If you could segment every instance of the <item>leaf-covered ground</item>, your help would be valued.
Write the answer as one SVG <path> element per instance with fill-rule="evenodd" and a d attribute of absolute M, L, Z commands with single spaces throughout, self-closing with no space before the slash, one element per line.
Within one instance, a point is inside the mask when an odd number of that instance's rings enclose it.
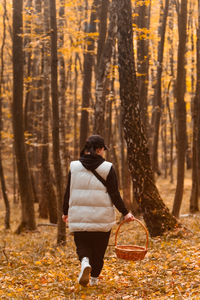
<path fill-rule="evenodd" d="M 114 230 L 106 255 L 104 268 L 100 280 L 99 287 L 94 287 L 82 288 L 77 283 L 77 278 L 79 271 L 79 263 L 76 256 L 72 236 L 67 235 L 67 246 L 59 248 L 55 246 L 56 234 L 56 228 L 48 227 L 39 227 L 38 231 L 34 233 L 28 233 L 18 236 L 10 232 L 5 233 L 1 228 L 0 279 L 0 299 L 200 299 L 200 248 L 199 217 L 193 218 L 188 217 L 182 220 L 193 232 L 193 234 L 181 235 L 177 234 L 160 238 L 150 239 L 149 251 L 144 260 L 140 262 L 129 262 L 122 260 L 116 258 L 113 245 L 114 241 Z M 126 239 L 132 241 L 132 236 L 126 229 Z M 133 223 L 128 226 L 135 227 Z"/>
<path fill-rule="evenodd" d="M 3 228 L 3 218 L 4 212 L 2 208 L 0 215 L 0 299 L 106 299 L 106 300 L 117 299 L 200 299 L 200 215 L 192 216 L 186 216 L 180 220 L 190 231 L 172 233 L 161 238 L 150 238 L 149 243 L 149 249 L 145 259 L 140 262 L 130 262 L 116 258 L 114 247 L 114 236 L 117 226 L 114 227 L 105 258 L 105 262 L 98 287 L 83 288 L 77 284 L 77 278 L 79 273 L 80 265 L 76 255 L 73 238 L 67 231 L 67 246 L 57 248 L 56 243 L 56 227 L 40 226 L 35 233 L 25 233 L 21 235 L 15 235 L 13 227 L 17 225 L 19 220 L 12 220 L 12 230 L 5 232 Z M 120 238 L 126 240 L 127 244 L 144 242 L 145 236 L 144 232 L 140 228 L 136 226 L 135 222 L 132 222 L 121 228 L 118 241 L 121 243 Z M 13 208 L 16 212 L 20 208 Z"/>

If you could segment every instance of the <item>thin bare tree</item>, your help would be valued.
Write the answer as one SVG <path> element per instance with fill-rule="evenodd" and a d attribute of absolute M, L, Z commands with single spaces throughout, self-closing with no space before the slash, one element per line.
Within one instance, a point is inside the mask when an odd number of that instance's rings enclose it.
<path fill-rule="evenodd" d="M 185 97 L 185 81 L 186 77 L 185 64 L 186 40 L 187 40 L 187 0 L 181 0 L 180 9 L 178 5 L 178 31 L 179 39 L 178 52 L 177 73 L 175 95 L 177 100 L 176 105 L 177 132 L 177 182 L 172 214 L 178 218 L 180 211 L 183 195 L 184 183 L 185 165 L 186 145 L 186 105 L 184 97 Z"/>
<path fill-rule="evenodd" d="M 91 92 L 92 70 L 94 63 L 94 53 L 93 53 L 95 45 L 95 42 L 93 37 L 88 37 L 87 40 L 87 46 L 86 51 L 84 54 L 83 76 L 82 98 L 82 106 L 80 128 L 80 149 L 82 149 L 88 136 L 89 130 L 89 116 L 88 109 L 90 104 Z M 96 23 L 97 13 L 96 11 L 99 0 L 94 0 L 92 5 L 90 19 L 88 26 L 86 25 L 85 24 L 86 28 L 85 32 L 92 33 L 96 32 Z"/>
<path fill-rule="evenodd" d="M 50 18 L 49 5 L 49 0 L 44 0 L 44 8 L 43 12 L 44 22 L 43 21 L 44 27 L 44 32 L 47 37 L 43 42 L 43 109 L 42 132 L 42 141 L 41 166 L 41 179 L 42 177 L 41 183 L 42 195 L 43 203 L 40 203 L 41 207 L 41 211 L 45 206 L 48 213 L 49 219 L 51 223 L 57 223 L 57 210 L 56 195 L 53 184 L 53 177 L 52 172 L 50 166 L 50 151 L 49 147 L 50 141 L 49 133 L 50 115 L 50 71 L 50 51 L 49 49 L 50 39 L 49 35 L 50 31 L 49 16 Z"/>
<path fill-rule="evenodd" d="M 196 76 L 196 93 L 193 102 L 193 145 L 192 154 L 193 152 L 192 161 L 192 189 L 190 199 L 190 211 L 193 212 L 199 211 L 198 201 L 199 197 L 199 164 L 199 159 L 198 155 L 199 151 L 199 138 L 200 140 L 199 131 L 200 109 L 200 0 L 198 0 L 198 18 L 197 37 L 197 41 L 196 48 L 197 52 L 196 57 L 197 55 Z"/>
<path fill-rule="evenodd" d="M 4 64 L 5 66 L 4 59 L 5 44 L 6 38 L 6 17 L 7 11 L 6 0 L 4 0 L 3 5 L 4 12 L 3 15 L 3 35 L 1 48 L 0 57 L 1 68 L 0 73 L 0 175 L 1 187 L 4 201 L 6 210 L 5 219 L 4 224 L 5 222 L 5 228 L 8 229 L 10 228 L 10 205 L 8 197 L 7 189 L 6 184 L 4 173 L 4 169 L 2 161 L 2 149 L 3 143 L 2 139 L 3 121 L 2 111 L 3 93 L 4 70 Z"/>
<path fill-rule="evenodd" d="M 30 177 L 26 155 L 24 133 L 24 125 L 23 102 L 23 65 L 24 61 L 23 48 L 23 1 L 21 0 L 13 0 L 13 101 L 12 110 L 13 124 L 14 144 L 18 176 L 21 201 L 22 206 L 21 207 L 22 212 L 21 223 L 17 229 L 17 233 L 19 233 L 24 229 L 35 230 L 36 226 L 35 221 L 34 206 L 34 202 L 33 191 Z"/>
<path fill-rule="evenodd" d="M 95 92 L 96 96 L 95 110 L 94 119 L 94 132 L 103 136 L 105 135 L 105 106 L 106 96 L 109 80 L 109 76 L 111 60 L 114 50 L 115 43 L 117 31 L 117 16 L 115 6 L 115 1 L 113 1 L 110 7 L 110 20 L 107 39 L 106 40 L 100 59 L 98 66 L 97 74 L 96 79 L 96 88 Z"/>
<path fill-rule="evenodd" d="M 52 127 L 53 149 L 53 159 L 55 174 L 55 178 L 57 194 L 57 208 L 58 218 L 57 222 L 58 226 L 57 235 L 57 244 L 64 244 L 66 241 L 66 235 L 65 224 L 62 220 L 62 213 L 63 191 L 63 177 L 61 164 L 60 153 L 59 125 L 59 116 L 58 93 L 58 72 L 57 67 L 58 63 L 57 50 L 57 32 L 56 9 L 56 0 L 49 0 L 50 14 L 51 41 L 51 89 L 52 111 L 53 118 L 52 123 Z"/>
<path fill-rule="evenodd" d="M 154 109 L 155 113 L 153 115 L 153 135 L 152 156 L 152 165 L 153 171 L 159 174 L 160 174 L 160 172 L 158 164 L 158 148 L 159 136 L 160 122 L 162 111 L 163 102 L 162 99 L 162 75 L 163 65 L 162 67 L 163 62 L 164 50 L 165 40 L 165 36 L 167 20 L 169 4 L 169 0 L 165 0 L 165 5 L 163 9 L 161 5 L 160 12 L 160 25 L 159 29 L 160 39 L 158 46 L 157 69 L 157 80 L 155 90 L 155 104 Z"/>

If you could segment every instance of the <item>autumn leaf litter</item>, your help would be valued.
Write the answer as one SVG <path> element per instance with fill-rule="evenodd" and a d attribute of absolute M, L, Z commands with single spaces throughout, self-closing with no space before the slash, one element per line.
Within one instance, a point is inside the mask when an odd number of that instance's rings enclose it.
<path fill-rule="evenodd" d="M 118 299 L 200 299 L 200 236 L 199 227 L 200 215 L 184 217 L 181 222 L 191 230 L 167 234 L 162 237 L 150 238 L 149 245 L 149 249 L 145 259 L 139 262 L 132 262 L 119 259 L 116 257 L 114 249 L 114 234 L 118 225 L 114 227 L 105 258 L 105 262 L 98 286 L 85 288 L 78 285 L 77 280 L 80 266 L 77 258 L 73 241 L 73 236 L 69 234 L 67 228 L 67 245 L 60 247 L 55 246 L 56 236 L 56 227 L 41 227 L 34 233 L 25 233 L 19 236 L 9 231 L 5 232 L 2 225 L 0 233 L 1 237 L 0 266 L 0 299 Z M 133 238 L 138 238 L 144 234 L 137 229 L 137 237 L 132 234 L 136 229 L 133 221 L 120 233 L 121 237 L 126 237 L 126 243 L 130 244 L 133 243 Z"/>

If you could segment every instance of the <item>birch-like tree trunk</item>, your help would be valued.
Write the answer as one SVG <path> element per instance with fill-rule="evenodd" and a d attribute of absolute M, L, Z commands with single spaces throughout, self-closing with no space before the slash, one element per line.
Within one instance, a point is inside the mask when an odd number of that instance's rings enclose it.
<path fill-rule="evenodd" d="M 24 61 L 23 48 L 23 19 L 22 15 L 23 7 L 23 0 L 13 0 L 13 102 L 12 109 L 13 119 L 13 123 L 14 145 L 15 151 L 19 185 L 21 199 L 22 209 L 21 223 L 18 228 L 17 231 L 19 234 L 24 228 L 30 230 L 35 230 L 36 226 L 35 222 L 34 207 L 34 202 L 33 191 L 29 172 L 28 167 L 26 155 L 24 135 L 24 126 L 23 103 L 23 65 Z"/>
<path fill-rule="evenodd" d="M 165 231 L 174 229 L 177 224 L 177 220 L 170 213 L 160 196 L 157 188 L 155 184 L 149 155 L 148 151 L 146 138 L 144 132 L 144 128 L 141 119 L 139 105 L 139 101 L 135 67 L 133 47 L 132 16 L 131 0 L 116 0 L 118 15 L 118 44 L 119 66 L 120 90 L 120 95 L 123 112 L 123 122 L 125 139 L 127 144 L 129 167 L 133 182 L 134 192 L 135 198 L 140 205 L 142 210 L 143 216 L 151 236 L 162 235 Z"/>

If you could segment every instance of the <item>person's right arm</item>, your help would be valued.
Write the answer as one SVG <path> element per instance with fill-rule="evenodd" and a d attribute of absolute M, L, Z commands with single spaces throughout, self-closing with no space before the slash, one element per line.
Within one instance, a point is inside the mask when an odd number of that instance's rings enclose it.
<path fill-rule="evenodd" d="M 126 221 L 130 221 L 134 219 L 134 216 L 129 212 L 128 211 L 121 197 L 118 187 L 118 183 L 116 173 L 113 167 L 111 167 L 111 169 L 107 177 L 106 184 L 108 193 L 110 196 L 112 202 L 118 210 L 120 212 L 123 214 L 124 218 Z"/>

